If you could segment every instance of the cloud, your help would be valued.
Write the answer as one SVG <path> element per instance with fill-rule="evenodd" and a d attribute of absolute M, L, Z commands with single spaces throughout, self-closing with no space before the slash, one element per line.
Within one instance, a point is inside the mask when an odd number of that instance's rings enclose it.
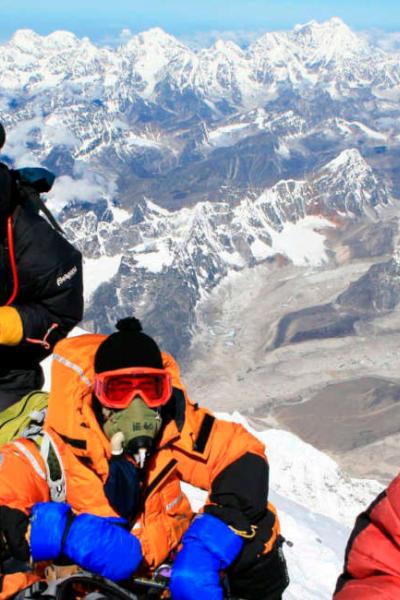
<path fill-rule="evenodd" d="M 35 154 L 30 150 L 29 146 L 37 142 L 41 136 L 41 130 L 43 126 L 42 118 L 37 117 L 21 122 L 11 128 L 6 128 L 7 137 L 4 152 L 12 161 L 16 168 L 31 166 L 40 166 L 40 162 Z"/>
<path fill-rule="evenodd" d="M 63 207 L 70 202 L 76 200 L 94 202 L 100 198 L 103 197 L 104 193 L 101 185 L 89 177 L 86 179 L 80 179 L 76 180 L 69 176 L 65 175 L 57 178 L 52 190 L 48 196 L 49 204 L 53 208 L 58 212 Z"/>
<path fill-rule="evenodd" d="M 67 126 L 61 123 L 57 123 L 57 116 L 55 115 L 52 119 L 48 121 L 44 124 L 43 133 L 43 137 L 50 141 L 52 146 L 60 145 L 72 148 L 76 147 L 80 143 L 78 139 Z"/>
<path fill-rule="evenodd" d="M 400 32 L 388 32 L 383 30 L 377 29 L 367 30 L 361 33 L 367 40 L 371 45 L 378 47 L 386 52 L 391 53 L 395 53 L 400 52 Z"/>
<path fill-rule="evenodd" d="M 133 36 L 138 34 L 128 28 L 124 28 L 119 31 L 115 33 L 109 33 L 100 37 L 96 40 L 96 44 L 101 47 L 116 48 L 127 43 Z"/>
<path fill-rule="evenodd" d="M 49 145 L 52 147 L 59 145 L 73 148 L 79 144 L 79 140 L 75 137 L 68 127 L 60 122 L 57 122 L 57 117 L 52 114 L 46 121 L 40 116 L 20 122 L 13 126 L 6 126 L 6 142 L 3 153 L 12 161 L 15 168 L 19 168 L 29 166 L 41 166 L 37 151 L 44 146 Z"/>
<path fill-rule="evenodd" d="M 80 143 L 70 130 L 62 123 L 57 123 L 57 118 L 50 116 L 46 122 L 41 115 L 8 127 L 6 144 L 4 148 L 4 154 L 12 161 L 14 168 L 42 166 L 38 156 L 40 149 L 50 141 L 52 146 L 65 146 L 74 147 Z M 104 177 L 100 174 L 90 170 L 87 164 L 78 164 L 74 167 L 74 178 L 66 175 L 57 178 L 51 191 L 47 196 L 46 202 L 54 214 L 58 214 L 65 205 L 76 200 L 91 202 L 95 202 L 102 198 L 112 199 L 118 189 L 113 179 Z"/>
<path fill-rule="evenodd" d="M 242 48 L 246 48 L 266 33 L 265 29 L 253 30 L 255 31 L 245 30 L 218 30 L 200 31 L 178 36 L 180 40 L 187 44 L 190 47 L 195 50 L 211 47 L 217 40 L 232 41 Z"/>
<path fill-rule="evenodd" d="M 111 199 L 115 194 L 117 190 L 115 182 L 102 176 L 98 173 L 88 170 L 87 165 L 78 168 L 74 174 L 77 178 L 73 178 L 67 175 L 61 176 L 57 178 L 51 191 L 47 196 L 46 203 L 52 212 L 56 215 L 68 204 L 75 201 L 81 201 L 94 203 L 101 199 Z"/>

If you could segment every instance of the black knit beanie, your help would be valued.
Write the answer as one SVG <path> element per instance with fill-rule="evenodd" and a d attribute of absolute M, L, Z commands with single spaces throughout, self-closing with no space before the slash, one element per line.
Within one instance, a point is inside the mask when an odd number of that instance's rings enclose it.
<path fill-rule="evenodd" d="M 142 327 L 140 321 L 133 317 L 129 317 L 121 320 L 117 322 L 116 327 L 118 331 L 107 337 L 100 345 L 96 353 L 94 362 L 95 372 L 97 373 L 131 367 L 144 367 L 162 369 L 163 367 L 161 353 L 156 343 L 153 339 L 142 332 Z"/>

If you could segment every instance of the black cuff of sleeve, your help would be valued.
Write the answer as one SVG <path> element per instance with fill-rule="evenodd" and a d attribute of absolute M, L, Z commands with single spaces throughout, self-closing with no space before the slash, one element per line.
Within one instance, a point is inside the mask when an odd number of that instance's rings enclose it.
<path fill-rule="evenodd" d="M 245 535 L 252 536 L 253 532 L 252 525 L 240 511 L 234 508 L 225 506 L 215 505 L 208 505 L 204 507 L 204 512 L 218 518 L 226 524 L 234 529 L 238 532 L 241 532 Z"/>

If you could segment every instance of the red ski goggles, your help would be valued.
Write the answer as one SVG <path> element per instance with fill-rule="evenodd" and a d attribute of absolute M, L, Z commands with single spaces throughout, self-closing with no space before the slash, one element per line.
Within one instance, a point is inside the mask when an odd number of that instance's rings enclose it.
<path fill-rule="evenodd" d="M 145 403 L 151 408 L 155 408 L 166 404 L 170 398 L 172 393 L 172 387 L 171 376 L 166 370 L 149 368 L 139 368 L 135 367 L 103 372 L 95 375 L 94 390 L 96 396 L 103 406 L 108 408 L 121 409 L 127 408 L 132 401 L 136 396 L 140 396 Z"/>

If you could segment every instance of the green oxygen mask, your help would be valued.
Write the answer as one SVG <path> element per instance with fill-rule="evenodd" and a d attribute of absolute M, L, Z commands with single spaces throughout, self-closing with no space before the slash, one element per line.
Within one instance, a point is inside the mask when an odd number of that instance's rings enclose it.
<path fill-rule="evenodd" d="M 140 396 L 136 396 L 128 407 L 122 410 L 111 410 L 107 416 L 103 428 L 104 432 L 111 442 L 112 452 L 115 455 L 121 454 L 125 451 L 130 455 L 134 457 L 139 467 L 143 468 L 146 459 L 162 426 L 162 420 L 159 412 L 155 409 L 149 408 Z"/>

